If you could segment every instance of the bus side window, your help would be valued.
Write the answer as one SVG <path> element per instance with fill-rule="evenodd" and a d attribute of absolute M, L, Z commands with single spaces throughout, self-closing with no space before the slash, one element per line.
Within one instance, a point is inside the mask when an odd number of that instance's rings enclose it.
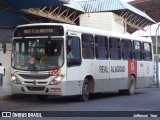
<path fill-rule="evenodd" d="M 95 57 L 94 54 L 94 42 L 93 35 L 87 34 L 82 34 L 82 55 L 84 59 L 93 59 Z"/>
<path fill-rule="evenodd" d="M 67 51 L 66 49 L 67 53 L 67 64 L 68 66 L 79 65 L 81 64 L 81 55 L 80 42 L 80 38 L 78 37 L 67 37 L 67 45 L 66 43 L 67 46 L 66 47 Z"/>
<path fill-rule="evenodd" d="M 135 60 L 142 60 L 142 46 L 141 42 L 137 41 L 134 41 L 133 44 L 134 48 L 133 46 L 134 50 L 134 51 L 133 55 Z"/>
<path fill-rule="evenodd" d="M 121 52 L 120 43 L 120 39 L 119 38 L 115 38 L 111 37 L 109 38 L 110 48 L 110 58 L 113 60 L 120 60 L 121 58 Z"/>
<path fill-rule="evenodd" d="M 131 60 L 132 58 L 132 44 L 131 40 L 123 39 L 121 43 L 122 47 L 122 56 L 124 60 Z"/>
<path fill-rule="evenodd" d="M 96 54 L 96 58 L 99 59 L 108 59 L 108 38 L 103 36 L 95 36 L 95 43 L 96 49 L 95 47 Z"/>
<path fill-rule="evenodd" d="M 151 45 L 152 44 L 148 43 L 144 42 L 143 44 L 144 48 L 143 47 L 144 54 L 143 52 L 143 57 L 145 61 L 151 61 L 152 59 Z"/>

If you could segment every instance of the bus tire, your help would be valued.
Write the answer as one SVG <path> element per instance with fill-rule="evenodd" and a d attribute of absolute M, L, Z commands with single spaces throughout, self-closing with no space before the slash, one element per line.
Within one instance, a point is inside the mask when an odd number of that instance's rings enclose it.
<path fill-rule="evenodd" d="M 89 98 L 89 82 L 87 78 L 85 78 L 83 82 L 82 91 L 82 95 L 80 95 L 80 101 L 84 101 L 83 102 L 88 100 Z"/>
<path fill-rule="evenodd" d="M 134 76 L 132 74 L 129 79 L 128 89 L 126 90 L 126 94 L 129 95 L 133 95 L 135 93 L 136 85 L 136 81 Z"/>
<path fill-rule="evenodd" d="M 48 97 L 48 95 L 38 95 L 36 96 L 38 100 L 43 101 L 47 99 Z"/>

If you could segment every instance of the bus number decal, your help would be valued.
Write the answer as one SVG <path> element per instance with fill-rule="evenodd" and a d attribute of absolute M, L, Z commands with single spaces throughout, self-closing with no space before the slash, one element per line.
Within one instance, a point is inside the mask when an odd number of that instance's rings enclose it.
<path fill-rule="evenodd" d="M 128 61 L 128 76 L 129 78 L 131 74 L 133 74 L 137 76 L 137 61 Z"/>

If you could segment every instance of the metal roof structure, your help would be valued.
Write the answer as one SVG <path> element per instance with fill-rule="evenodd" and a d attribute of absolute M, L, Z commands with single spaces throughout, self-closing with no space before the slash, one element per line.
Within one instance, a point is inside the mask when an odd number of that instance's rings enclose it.
<path fill-rule="evenodd" d="M 4 1 L 6 0 L 0 0 L 0 28 L 11 28 L 15 27 L 20 24 L 24 24 L 27 23 L 26 20 L 25 20 L 20 16 L 17 14 L 15 10 L 8 5 L 9 4 Z"/>
<path fill-rule="evenodd" d="M 4 3 L 0 2 L 0 10 L 2 10 L 6 8 L 8 6 Z"/>
<path fill-rule="evenodd" d="M 52 22 L 52 21 L 56 21 L 68 23 L 73 24 L 78 24 L 79 20 L 78 22 L 79 17 L 82 13 L 89 12 L 112 12 L 116 14 L 122 16 L 118 19 L 124 18 L 124 23 L 127 24 L 128 28 L 128 32 L 132 33 L 133 32 L 138 29 L 144 29 L 144 27 L 149 25 L 155 23 L 147 14 L 126 3 L 121 0 L 85 0 L 81 1 L 81 0 L 77 1 L 73 0 L 0 0 L 0 19 L 3 19 L 4 16 L 2 15 L 4 11 L 7 12 L 12 12 L 12 14 L 15 14 L 15 20 L 17 16 L 17 22 L 16 20 L 15 23 L 19 22 L 19 24 L 24 23 L 24 21 L 27 23 L 32 23 L 32 20 L 30 19 L 30 15 L 32 19 L 33 16 L 36 17 L 48 19 Z M 5 19 L 9 18 L 9 13 L 5 15 Z M 6 23 L 0 21 L 0 25 L 4 23 Z M 12 23 L 14 24 L 14 22 L 10 22 Z M 18 24 L 13 25 L 15 26 Z"/>
<path fill-rule="evenodd" d="M 76 10 L 83 12 L 85 12 L 85 11 L 77 2 L 71 1 L 67 4 L 63 4 L 64 6 L 75 9 Z"/>
<path fill-rule="evenodd" d="M 10 11 L 2 11 L 4 12 L 0 12 L 0 22 L 1 28 L 5 28 L 3 27 L 10 28 L 11 26 L 13 26 L 11 27 L 16 26 L 20 24 L 25 24 L 28 22 L 26 20 L 22 18 L 18 15 Z"/>
<path fill-rule="evenodd" d="M 41 7 L 48 6 L 48 7 L 60 5 L 65 3 L 59 0 L 3 0 L 14 8 L 19 10 L 22 9 L 26 9 L 30 8 Z"/>
<path fill-rule="evenodd" d="M 54 6 L 50 7 L 46 5 L 47 6 L 32 8 L 26 9 L 22 9 L 23 12 L 38 16 L 39 16 L 50 19 L 62 22 L 73 24 L 78 24 L 78 21 L 77 20 L 82 13 L 85 12 L 81 6 L 76 2 L 72 1 L 70 1 L 66 4 L 61 5 L 57 6 Z"/>
<path fill-rule="evenodd" d="M 99 12 L 110 11 L 116 14 L 121 16 L 121 17 L 125 19 L 124 22 L 125 23 L 128 25 L 128 32 L 132 33 L 133 32 L 138 29 L 140 29 L 144 30 L 144 27 L 154 23 L 156 22 L 145 13 L 134 7 L 127 3 L 122 1 L 123 0 L 84 0 L 82 1 L 77 1 L 82 7 L 85 11 L 86 12 Z"/>
<path fill-rule="evenodd" d="M 16 27 L 17 25 L 31 23 L 35 21 L 35 19 L 45 19 L 40 16 L 35 16 L 28 14 L 27 14 L 22 11 L 22 7 L 24 9 L 38 7 L 45 7 L 45 6 L 49 7 L 60 6 L 69 2 L 69 0 L 0 0 L 0 28 Z"/>
<path fill-rule="evenodd" d="M 142 11 L 143 11 L 149 15 L 151 17 L 157 22 L 160 22 L 160 5 L 159 7 L 160 3 L 160 0 L 135 0 L 128 3 L 139 9 Z"/>

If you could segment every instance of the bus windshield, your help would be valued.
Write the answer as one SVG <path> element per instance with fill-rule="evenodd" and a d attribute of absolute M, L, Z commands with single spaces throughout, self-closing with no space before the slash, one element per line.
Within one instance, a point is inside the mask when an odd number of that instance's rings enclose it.
<path fill-rule="evenodd" d="M 44 71 L 56 69 L 62 66 L 64 61 L 64 57 L 63 53 L 64 48 L 63 47 L 63 39 L 61 38 L 32 38 L 28 39 L 24 38 L 22 39 L 15 39 L 13 40 L 12 61 L 12 67 L 16 69 L 28 71 Z"/>

